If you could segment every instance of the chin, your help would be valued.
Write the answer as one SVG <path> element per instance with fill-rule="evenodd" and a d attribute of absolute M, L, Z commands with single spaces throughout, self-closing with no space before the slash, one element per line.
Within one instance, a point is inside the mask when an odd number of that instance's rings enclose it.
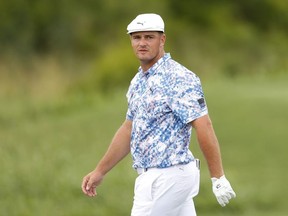
<path fill-rule="evenodd" d="M 149 56 L 144 55 L 140 54 L 137 55 L 137 56 L 140 61 L 150 61 L 151 59 L 151 57 Z"/>

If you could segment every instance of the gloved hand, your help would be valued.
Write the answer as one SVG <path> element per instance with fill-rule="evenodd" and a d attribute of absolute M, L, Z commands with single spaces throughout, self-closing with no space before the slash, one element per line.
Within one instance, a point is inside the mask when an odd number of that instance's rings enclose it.
<path fill-rule="evenodd" d="M 212 182 L 212 189 L 215 196 L 219 204 L 223 207 L 230 202 L 229 201 L 229 200 L 236 197 L 236 195 L 231 186 L 229 182 L 226 178 L 225 175 L 224 175 L 219 178 L 211 178 Z"/>

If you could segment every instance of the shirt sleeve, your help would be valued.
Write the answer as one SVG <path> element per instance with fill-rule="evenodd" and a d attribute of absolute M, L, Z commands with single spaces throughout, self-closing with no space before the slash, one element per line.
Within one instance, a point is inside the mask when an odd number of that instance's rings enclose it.
<path fill-rule="evenodd" d="M 182 73 L 173 78 L 170 84 L 171 87 L 169 92 L 168 99 L 168 103 L 170 107 L 173 112 L 182 122 L 182 123 L 187 124 L 198 118 L 208 114 L 208 109 L 205 100 L 200 80 L 195 74 L 190 71 L 186 71 L 185 73 Z"/>
<path fill-rule="evenodd" d="M 136 84 L 137 86 L 137 73 L 134 78 L 131 81 L 127 92 L 126 95 L 128 106 L 128 108 L 126 114 L 126 120 L 130 120 L 132 121 L 134 117 L 134 114 L 132 106 L 132 99 L 134 95 L 135 89 Z"/>
<path fill-rule="evenodd" d="M 130 120 L 132 121 L 134 116 L 131 108 L 130 100 L 132 96 L 130 88 L 129 89 L 126 95 L 127 100 L 128 104 L 128 108 L 126 114 L 126 120 Z"/>
<path fill-rule="evenodd" d="M 128 109 L 126 115 L 126 120 L 134 121 L 133 120 L 133 116 L 129 108 Z"/>

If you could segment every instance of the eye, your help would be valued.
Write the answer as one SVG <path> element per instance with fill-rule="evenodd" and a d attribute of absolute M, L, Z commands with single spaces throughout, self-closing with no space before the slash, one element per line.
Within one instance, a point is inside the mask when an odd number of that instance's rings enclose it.
<path fill-rule="evenodd" d="M 132 39 L 136 40 L 140 39 L 140 36 L 139 35 L 135 35 L 131 37 L 133 38 Z"/>

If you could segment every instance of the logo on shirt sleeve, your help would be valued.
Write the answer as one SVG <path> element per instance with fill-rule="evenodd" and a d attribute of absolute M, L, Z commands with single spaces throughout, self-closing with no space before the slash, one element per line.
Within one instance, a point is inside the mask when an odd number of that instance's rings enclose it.
<path fill-rule="evenodd" d="M 197 100 L 199 105 L 201 108 L 205 108 L 206 107 L 205 100 L 204 98 L 201 98 Z"/>

